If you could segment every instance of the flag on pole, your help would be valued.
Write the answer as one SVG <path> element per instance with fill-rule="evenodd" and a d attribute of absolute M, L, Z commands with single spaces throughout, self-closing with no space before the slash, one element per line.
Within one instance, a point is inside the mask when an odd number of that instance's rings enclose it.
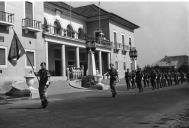
<path fill-rule="evenodd" d="M 16 33 L 15 32 L 14 30 L 14 35 L 12 40 L 9 52 L 8 57 L 9 62 L 14 66 L 17 64 L 17 60 L 25 54 L 25 51 Z"/>

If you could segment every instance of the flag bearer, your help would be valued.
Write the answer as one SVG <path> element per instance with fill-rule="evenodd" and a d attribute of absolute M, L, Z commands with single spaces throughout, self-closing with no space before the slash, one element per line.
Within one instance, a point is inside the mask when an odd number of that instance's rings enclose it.
<path fill-rule="evenodd" d="M 35 73 L 35 75 L 39 77 L 39 93 L 41 101 L 42 108 L 46 108 L 48 106 L 48 102 L 46 94 L 47 88 L 49 87 L 50 83 L 49 81 L 50 75 L 49 71 L 46 69 L 46 64 L 47 63 L 43 62 L 40 64 L 41 68 L 38 73 Z"/>

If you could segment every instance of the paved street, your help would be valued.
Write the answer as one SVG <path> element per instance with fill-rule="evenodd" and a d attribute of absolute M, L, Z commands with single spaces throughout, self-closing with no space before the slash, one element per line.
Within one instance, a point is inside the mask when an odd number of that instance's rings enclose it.
<path fill-rule="evenodd" d="M 187 84 L 182 85 L 169 87 L 154 91 L 151 90 L 151 88 L 146 88 L 143 93 L 139 94 L 137 90 L 126 91 L 125 87 L 121 86 L 117 87 L 119 91 L 118 90 L 118 95 L 115 99 L 111 97 L 110 91 L 89 91 L 50 95 L 49 98 L 50 103 L 47 109 L 40 109 L 40 102 L 38 99 L 32 100 L 25 100 L 11 101 L 7 104 L 0 104 L 0 128 L 149 128 L 175 126 L 179 124 L 179 123 L 183 125 L 183 128 L 187 125 L 186 122 L 189 122 L 189 115 L 187 114 L 189 111 L 189 102 L 188 98 L 189 94 L 189 89 Z"/>

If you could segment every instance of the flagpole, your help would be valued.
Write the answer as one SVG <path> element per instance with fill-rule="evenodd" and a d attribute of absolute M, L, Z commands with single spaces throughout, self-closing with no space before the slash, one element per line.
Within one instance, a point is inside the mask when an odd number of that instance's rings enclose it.
<path fill-rule="evenodd" d="M 39 83 L 39 79 L 35 74 L 34 68 L 27 54 L 26 53 L 26 52 L 23 46 L 21 45 L 24 50 L 26 56 L 28 61 L 29 61 L 30 64 L 34 73 L 34 74 L 36 77 Z M 17 37 L 18 37 L 13 27 L 12 28 L 13 30 Z M 19 38 L 18 39 L 19 41 Z"/>
<path fill-rule="evenodd" d="M 35 76 L 36 76 L 36 77 L 39 83 L 39 79 L 35 74 L 34 68 L 27 54 L 25 53 L 26 56 L 31 66 Z"/>

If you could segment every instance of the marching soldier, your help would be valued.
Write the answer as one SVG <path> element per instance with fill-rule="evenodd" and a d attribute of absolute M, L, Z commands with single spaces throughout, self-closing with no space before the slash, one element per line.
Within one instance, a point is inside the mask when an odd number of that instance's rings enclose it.
<path fill-rule="evenodd" d="M 157 75 L 157 82 L 156 87 L 157 89 L 161 88 L 161 74 L 158 70 Z"/>
<path fill-rule="evenodd" d="M 180 79 L 182 85 L 185 80 L 185 75 L 181 70 L 180 75 Z"/>
<path fill-rule="evenodd" d="M 146 81 L 147 83 L 148 88 L 150 84 L 150 76 L 148 71 L 146 75 L 148 75 L 145 77 L 147 77 Z"/>
<path fill-rule="evenodd" d="M 189 82 L 189 71 L 186 76 L 187 80 L 188 84 Z"/>
<path fill-rule="evenodd" d="M 147 87 L 147 77 L 148 77 L 146 72 L 144 72 L 143 75 L 143 79 L 144 87 Z"/>
<path fill-rule="evenodd" d="M 115 88 L 117 80 L 119 81 L 118 73 L 116 69 L 114 68 L 114 64 L 113 65 L 111 62 L 110 67 L 109 71 L 105 74 L 110 76 L 110 86 L 112 94 L 112 97 L 115 98 L 117 93 L 116 94 L 116 89 Z"/>
<path fill-rule="evenodd" d="M 50 83 L 49 81 L 50 75 L 49 71 L 46 69 L 46 64 L 47 63 L 43 62 L 40 64 L 41 68 L 42 69 L 38 70 L 40 71 L 34 74 L 39 78 L 39 86 L 38 90 L 39 88 L 39 93 L 41 101 L 42 108 L 46 108 L 48 106 L 48 102 L 46 94 L 47 88 L 49 87 Z"/>
<path fill-rule="evenodd" d="M 131 76 L 131 82 L 133 90 L 135 87 L 136 89 L 135 78 L 135 71 L 132 71 Z"/>
<path fill-rule="evenodd" d="M 172 73 L 171 70 L 168 74 L 169 84 L 171 87 L 173 85 L 172 78 Z"/>
<path fill-rule="evenodd" d="M 136 73 L 136 80 L 137 86 L 139 90 L 139 92 L 143 92 L 142 81 L 143 76 L 140 68 L 139 68 Z"/>
<path fill-rule="evenodd" d="M 152 70 L 150 75 L 150 79 L 153 91 L 155 88 L 156 84 L 155 79 L 156 81 L 156 75 L 155 70 Z"/>
<path fill-rule="evenodd" d="M 129 70 L 128 68 L 126 73 L 125 71 L 125 79 L 127 87 L 127 89 L 128 91 L 131 87 L 130 83 L 131 81 L 131 75 L 129 71 Z"/>

